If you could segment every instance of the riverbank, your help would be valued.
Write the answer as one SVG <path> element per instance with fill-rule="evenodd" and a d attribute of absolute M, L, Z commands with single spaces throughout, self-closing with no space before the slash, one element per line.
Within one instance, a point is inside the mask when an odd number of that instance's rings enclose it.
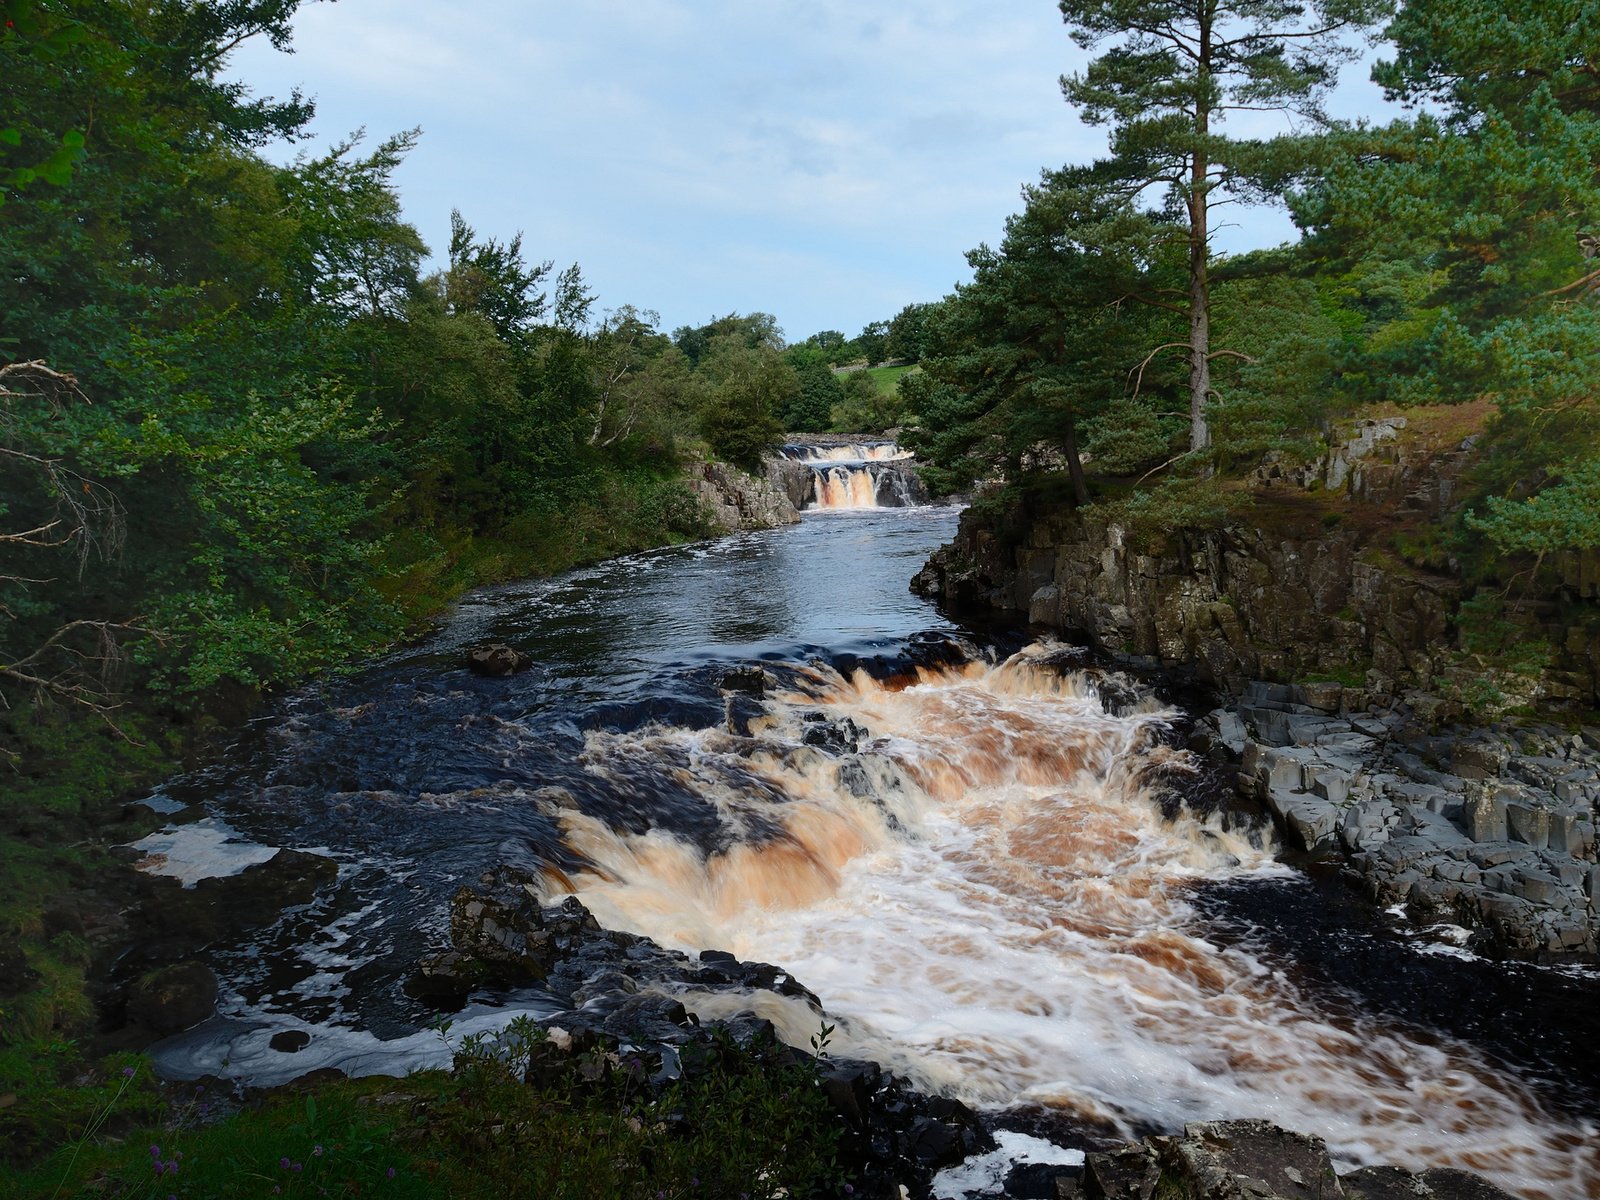
<path fill-rule="evenodd" d="M 94 1108 L 62 1099 L 72 1079 L 92 1076 L 104 1055 L 136 1050 L 180 1024 L 215 992 L 215 982 L 183 966 L 217 932 L 216 913 L 160 886 L 150 875 L 133 870 L 123 847 L 158 830 L 167 818 L 136 802 L 171 775 L 212 762 L 268 701 L 264 692 L 228 688 L 186 703 L 169 695 L 126 696 L 106 721 L 68 711 L 13 709 L 5 713 L 7 745 L 18 757 L 0 767 L 7 775 L 0 836 L 0 1098 L 0 1128 L 18 1155 L 70 1140 L 93 1119 Z M 394 580 L 416 618 L 485 583 L 530 572 L 550 574 L 595 560 L 685 539 L 680 527 L 711 536 L 795 520 L 780 496 L 743 472 L 715 463 L 694 463 L 685 469 L 684 512 L 666 512 L 653 522 L 577 520 L 561 541 L 498 545 L 480 538 L 454 546 L 425 576 Z M 317 859 L 284 857 L 252 880 L 262 912 L 275 917 L 285 904 L 304 903 L 326 875 Z"/>

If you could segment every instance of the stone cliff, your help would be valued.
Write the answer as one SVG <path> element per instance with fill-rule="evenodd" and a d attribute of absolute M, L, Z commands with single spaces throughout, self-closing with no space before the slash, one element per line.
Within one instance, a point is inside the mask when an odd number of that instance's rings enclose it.
<path fill-rule="evenodd" d="M 797 523 L 799 519 L 797 508 L 781 485 L 768 478 L 759 478 L 726 463 L 710 461 L 691 464 L 685 471 L 688 486 L 705 508 L 712 525 L 722 532 L 762 529 Z"/>
<path fill-rule="evenodd" d="M 1472 459 L 1472 440 L 1401 417 L 1363 420 L 1340 431 L 1319 462 L 1296 469 L 1269 461 L 1240 486 L 1253 502 L 1221 527 L 1134 531 L 1092 508 L 1009 519 L 1010 537 L 996 531 L 1000 522 L 964 518 L 956 540 L 929 563 L 912 587 L 958 607 L 990 607 L 1026 613 L 1029 620 L 1150 665 L 1189 668 L 1230 696 L 1253 680 L 1337 679 L 1379 703 L 1408 691 L 1437 698 L 1441 717 L 1494 691 L 1501 706 L 1578 713 L 1600 707 L 1600 549 L 1547 564 L 1536 592 L 1514 579 L 1469 584 L 1440 542 L 1439 531 L 1459 507 L 1459 480 Z M 1549 650 L 1514 665 L 1482 654 L 1461 635 L 1463 601 L 1504 592 L 1513 598 L 1494 619 L 1502 623 L 1501 642 Z"/>

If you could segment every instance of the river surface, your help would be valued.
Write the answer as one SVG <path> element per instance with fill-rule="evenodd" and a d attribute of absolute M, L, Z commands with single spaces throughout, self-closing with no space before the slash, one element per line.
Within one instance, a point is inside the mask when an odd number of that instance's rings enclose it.
<path fill-rule="evenodd" d="M 446 1056 L 430 1012 L 401 989 L 419 955 L 445 947 L 448 895 L 501 862 L 541 875 L 551 899 L 575 892 L 602 921 L 689 951 L 712 948 L 782 965 L 819 996 L 837 1026 L 831 1049 L 888 1063 L 920 1084 L 984 1106 L 1039 1105 L 1134 1134 L 1209 1118 L 1260 1116 L 1326 1138 L 1339 1161 L 1469 1167 L 1528 1197 L 1598 1196 L 1592 977 L 1448 956 L 1347 901 L 1341 888 L 1278 864 L 1268 835 L 1172 803 L 1204 775 L 1173 733 L 1185 717 L 1142 686 L 1078 668 L 1048 645 L 997 654 L 906 590 L 910 577 L 955 528 L 953 509 L 913 508 L 809 513 L 799 526 L 641 554 L 549 580 L 487 590 L 465 599 L 435 636 L 352 677 L 303 692 L 251 727 L 221 764 L 168 784 L 152 802 L 181 811 L 170 864 L 186 836 L 201 860 L 249 862 L 280 846 L 323 853 L 339 863 L 338 881 L 254 936 L 210 952 L 224 988 L 217 1017 L 155 1048 L 163 1071 L 272 1083 L 323 1065 L 399 1072 Z M 550 1014 L 553 1002 L 532 991 L 480 996 L 455 1018 L 458 1033 L 490 1027 L 521 1011 Z M 461 668 L 467 646 L 504 640 L 533 657 L 535 669 L 509 679 L 478 679 Z M 744 998 L 803 1046 L 817 1027 L 814 1012 L 770 993 Z M 762 699 L 722 688 L 729 668 L 765 663 L 772 683 Z M 269 1046 L 281 1030 L 303 1030 L 311 1044 L 291 1055 Z M 705 1017 L 729 1010 L 728 997 L 684 996 Z M 821 728 L 855 730 L 854 745 L 817 744 Z"/>

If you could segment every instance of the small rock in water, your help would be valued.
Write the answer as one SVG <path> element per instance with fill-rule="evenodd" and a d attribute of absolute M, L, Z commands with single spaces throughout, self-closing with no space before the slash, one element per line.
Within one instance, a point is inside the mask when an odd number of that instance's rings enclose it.
<path fill-rule="evenodd" d="M 467 655 L 467 666 L 473 673 L 487 677 L 506 677 L 528 669 L 534 664 L 531 657 L 504 643 L 492 643 L 472 648 Z"/>
<path fill-rule="evenodd" d="M 274 1034 L 269 1041 L 269 1045 L 272 1049 L 285 1053 L 295 1053 L 305 1048 L 310 1043 L 311 1037 L 305 1030 L 285 1030 Z"/>
<path fill-rule="evenodd" d="M 189 961 L 150 972 L 136 981 L 129 990 L 127 1005 L 128 1015 L 138 1023 L 161 1034 L 175 1033 L 199 1023 L 211 1014 L 218 990 L 217 978 L 208 966 L 196 961 Z"/>

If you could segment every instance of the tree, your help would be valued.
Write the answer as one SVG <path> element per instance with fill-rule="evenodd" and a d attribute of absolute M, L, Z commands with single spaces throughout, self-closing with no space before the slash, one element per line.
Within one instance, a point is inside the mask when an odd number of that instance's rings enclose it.
<path fill-rule="evenodd" d="M 1481 0 L 1455 0 L 1450 4 L 1408 4 L 1388 28 L 1397 55 L 1373 72 L 1394 99 L 1429 102 L 1431 112 L 1347 137 L 1351 150 L 1291 201 L 1294 213 L 1324 255 L 1339 264 L 1403 256 L 1427 265 L 1429 287 L 1416 321 L 1399 328 L 1388 349 L 1411 364 L 1397 394 L 1410 402 L 1455 403 L 1489 395 L 1497 405 L 1477 473 L 1481 510 L 1466 523 L 1506 553 L 1593 546 L 1600 520 L 1595 480 L 1600 469 L 1600 270 L 1600 88 L 1591 5 L 1566 0 L 1515 11 Z"/>
<path fill-rule="evenodd" d="M 1165 456 L 1168 432 L 1153 403 L 1165 393 L 1164 381 L 1130 375 L 1128 363 L 1152 336 L 1166 339 L 1167 309 L 1127 301 L 1161 275 L 1172 248 L 1159 235 L 1165 225 L 1160 216 L 1140 211 L 1120 189 L 1102 187 L 1090 169 L 1047 172 L 1040 185 L 1028 189 L 1026 209 L 1009 220 L 999 250 L 983 246 L 967 255 L 975 277 L 935 310 L 921 372 L 906 376 L 902 386 L 921 426 L 908 438 L 935 469 L 938 490 L 953 490 L 998 473 L 1014 479 L 1029 465 L 1057 461 L 1066 467 L 1077 504 L 1090 500 L 1079 440 L 1116 406 L 1116 418 L 1100 425 L 1096 455 L 1115 449 L 1122 460 Z"/>
<path fill-rule="evenodd" d="M 890 323 L 883 321 L 878 321 L 866 325 L 854 341 L 869 367 L 882 362 L 885 356 Z"/>
<path fill-rule="evenodd" d="M 776 415 L 791 405 L 800 391 L 795 372 L 770 345 L 750 345 L 742 333 L 730 331 L 714 340 L 701 369 L 713 387 L 700 416 L 700 429 L 716 456 L 751 471 L 758 469 L 761 455 L 779 442 L 784 431 Z"/>
<path fill-rule="evenodd" d="M 844 388 L 829 363 L 825 351 L 808 344 L 786 350 L 784 358 L 795 371 L 799 387 L 792 401 L 777 413 L 787 431 L 819 431 L 828 427 L 833 409 L 844 397 Z"/>
<path fill-rule="evenodd" d="M 927 337 L 926 331 L 933 305 L 924 303 L 906 305 L 890 322 L 883 350 L 886 357 L 912 363 L 918 362 L 925 352 Z"/>
<path fill-rule="evenodd" d="M 67 405 L 88 403 L 75 380 L 37 361 L 0 366 L 0 542 L 6 565 L 0 572 L 0 711 L 22 698 L 61 702 L 110 720 L 125 639 L 146 632 L 139 618 L 107 619 L 62 613 L 37 603 L 37 589 L 63 583 L 56 573 L 64 568 L 80 582 L 90 563 L 110 564 L 120 551 L 126 527 L 121 501 L 104 483 L 81 474 L 62 454 L 40 453 L 35 443 L 21 436 L 25 427 L 60 421 Z M 0 746 L 0 760 L 16 754 Z"/>
<path fill-rule="evenodd" d="M 523 259 L 521 232 L 504 244 L 492 238 L 480 240 L 475 230 L 466 224 L 458 210 L 452 210 L 448 268 L 440 280 L 446 305 L 450 313 L 478 312 L 488 319 L 501 339 L 510 342 L 525 336 L 544 317 L 549 303 L 541 288 L 553 265 L 549 260 L 530 266 Z"/>
<path fill-rule="evenodd" d="M 1211 334 L 1211 211 L 1231 193 L 1247 192 L 1285 174 L 1284 154 L 1292 152 L 1295 142 L 1232 141 L 1217 131 L 1230 113 L 1276 110 L 1323 123 L 1322 97 L 1335 80 L 1337 65 L 1355 56 L 1349 35 L 1381 18 L 1389 6 L 1386 0 L 1264 0 L 1061 0 L 1059 7 L 1076 43 L 1087 50 L 1111 40 L 1113 44 L 1083 72 L 1062 78 L 1063 92 L 1089 123 L 1111 125 L 1111 157 L 1103 171 L 1131 196 L 1153 187 L 1163 188 L 1170 209 L 1181 216 L 1181 238 L 1188 254 L 1185 295 L 1168 303 L 1188 318 L 1187 338 L 1159 347 L 1182 350 L 1187 355 L 1191 452 L 1204 451 L 1211 440 L 1206 408 L 1214 393 L 1210 364 L 1233 351 L 1213 349 Z"/>

